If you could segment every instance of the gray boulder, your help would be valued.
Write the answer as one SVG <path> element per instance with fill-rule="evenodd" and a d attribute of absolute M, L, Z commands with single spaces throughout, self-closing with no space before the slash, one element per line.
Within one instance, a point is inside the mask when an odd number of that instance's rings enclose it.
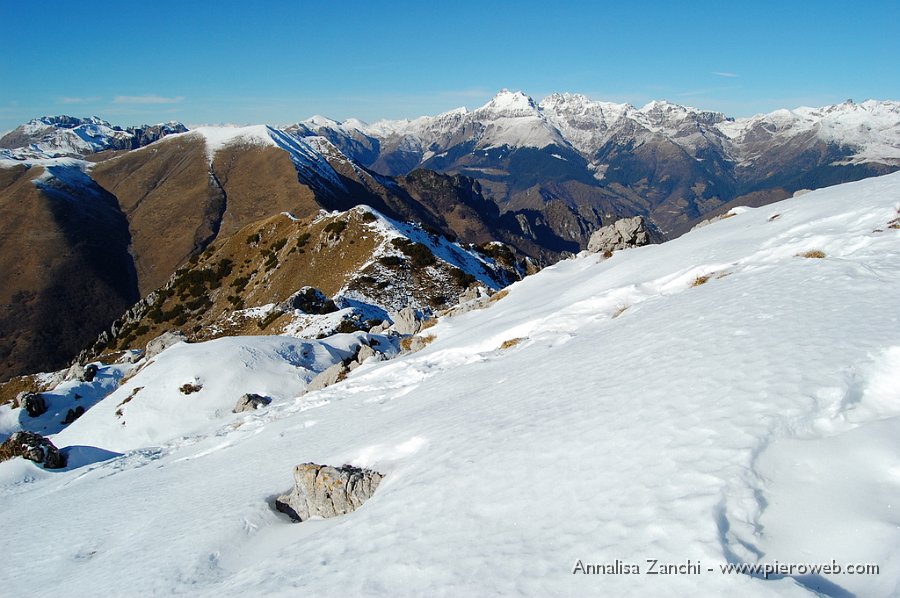
<path fill-rule="evenodd" d="M 232 411 L 234 413 L 238 413 L 255 410 L 261 407 L 265 407 L 271 403 L 271 399 L 257 394 L 247 393 L 241 397 Z"/>
<path fill-rule="evenodd" d="M 296 521 L 304 521 L 312 517 L 330 518 L 354 511 L 373 495 L 384 476 L 378 472 L 346 465 L 339 468 L 311 463 L 305 463 L 294 467 L 294 488 L 287 494 L 278 497 L 275 502 L 276 509 L 288 515 Z"/>
<path fill-rule="evenodd" d="M 665 240 L 664 236 L 655 226 L 648 222 L 641 216 L 630 218 L 620 219 L 610 225 L 600 228 L 591 235 L 588 243 L 587 250 L 594 253 L 601 253 L 653 244 L 661 243 Z"/>
<path fill-rule="evenodd" d="M 341 362 L 333 365 L 320 373 L 310 381 L 307 387 L 307 392 L 311 392 L 316 390 L 320 390 L 341 380 L 348 373 L 349 369 L 345 364 Z"/>
<path fill-rule="evenodd" d="M 25 431 L 20 431 L 11 435 L 0 447 L 0 462 L 19 456 L 39 464 L 48 469 L 58 469 L 66 466 L 66 459 L 54 445 L 51 441 L 36 433 Z"/>
<path fill-rule="evenodd" d="M 179 330 L 170 330 L 149 341 L 146 347 L 144 355 L 148 361 L 166 349 L 180 342 L 187 341 L 185 334 Z"/>
<path fill-rule="evenodd" d="M 84 377 L 84 366 L 80 363 L 76 361 L 76 362 L 72 364 L 66 372 L 65 371 L 64 379 L 68 381 L 77 379 L 80 380 Z"/>
<path fill-rule="evenodd" d="M 415 310 L 411 307 L 405 307 L 398 312 L 393 318 L 393 330 L 402 335 L 412 335 L 417 333 L 421 328 L 421 322 Z"/>
<path fill-rule="evenodd" d="M 355 360 L 361 365 L 368 359 L 380 354 L 376 350 L 371 347 L 367 345 L 361 345 Z"/>

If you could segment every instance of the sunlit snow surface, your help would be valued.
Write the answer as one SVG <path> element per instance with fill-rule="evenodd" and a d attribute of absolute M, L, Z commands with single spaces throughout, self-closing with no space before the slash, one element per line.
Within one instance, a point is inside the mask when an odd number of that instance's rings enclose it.
<path fill-rule="evenodd" d="M 159 408 L 125 404 L 124 427 L 113 414 L 121 389 L 53 439 L 61 446 L 75 444 L 124 454 L 55 474 L 18 459 L 0 464 L 3 593 L 10 595 L 411 596 L 574 595 L 697 596 L 826 595 L 891 596 L 900 590 L 900 231 L 888 227 L 900 209 L 900 174 L 825 189 L 763 208 L 747 210 L 660 246 L 569 259 L 522 281 L 489 308 L 449 319 L 426 331 L 437 339 L 420 353 L 359 368 L 344 383 L 298 397 L 302 374 L 283 371 L 297 361 L 277 353 L 278 337 L 259 349 L 256 339 L 224 339 L 229 351 L 176 345 L 126 384 L 137 385 L 142 375 Z M 387 475 L 372 499 L 356 512 L 338 519 L 292 524 L 271 509 L 272 497 L 290 488 L 292 466 L 306 461 L 374 467 Z M 763 578 L 718 573 L 726 562 L 831 563 L 878 563 L 881 574 Z M 700 562 L 704 572 L 677 576 L 572 574 L 578 559 L 586 563 Z M 257 388 L 282 395 L 269 408 L 248 414 L 230 414 L 234 394 Z M 205 391 L 183 396 L 174 388 L 197 375 Z M 824 251 L 824 259 L 797 257 L 810 249 Z M 243 346 L 258 348 L 235 367 Z M 499 345 L 513 338 L 525 339 L 505 351 Z"/>

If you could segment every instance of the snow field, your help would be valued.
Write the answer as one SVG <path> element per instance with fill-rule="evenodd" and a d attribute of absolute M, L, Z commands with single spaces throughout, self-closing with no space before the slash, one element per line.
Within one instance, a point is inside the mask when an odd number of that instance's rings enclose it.
<path fill-rule="evenodd" d="M 720 221 L 665 244 L 616 253 L 609 259 L 582 253 L 511 286 L 507 296 L 480 310 L 445 319 L 427 332 L 437 337 L 425 350 L 387 362 L 363 365 L 340 384 L 300 397 L 307 364 L 323 367 L 329 358 L 302 361 L 297 338 L 233 339 L 174 346 L 54 439 L 58 446 L 79 443 L 125 454 L 58 474 L 15 460 L 0 464 L 1 522 L 18 533 L 4 536 L 4 588 L 11 593 L 149 595 L 179 593 L 198 595 L 562 595 L 841 595 L 890 596 L 900 591 L 898 499 L 900 495 L 900 413 L 899 232 L 885 227 L 900 212 L 900 174 L 818 191 Z M 305 461 L 372 466 L 387 475 L 374 497 L 356 512 L 338 519 L 291 524 L 270 508 L 272 498 L 290 487 L 292 466 Z M 572 575 L 577 559 L 587 563 L 702 562 L 704 568 L 732 562 L 876 562 L 880 575 L 764 578 L 705 572 L 694 576 Z M 229 410 L 240 393 L 267 390 L 278 399 L 269 408 L 249 414 L 216 414 L 211 405 L 191 413 L 214 387 Z M 147 405 L 126 404 L 124 428 L 113 415 L 122 393 L 144 382 Z M 182 396 L 176 388 L 195 375 L 205 384 L 202 393 Z M 340 354 L 355 340 L 321 341 Z M 825 252 L 823 259 L 798 257 L 812 248 Z M 508 350 L 499 347 L 512 338 L 526 338 Z"/>

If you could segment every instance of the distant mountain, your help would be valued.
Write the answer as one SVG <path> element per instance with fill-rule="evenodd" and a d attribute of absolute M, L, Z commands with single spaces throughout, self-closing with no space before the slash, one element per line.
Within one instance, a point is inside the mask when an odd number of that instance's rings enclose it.
<path fill-rule="evenodd" d="M 29 158 L 68 157 L 79 157 L 108 150 L 130 150 L 145 146 L 169 134 L 186 132 L 187 128 L 182 123 L 172 122 L 162 124 L 123 128 L 113 125 L 97 117 L 78 118 L 62 115 L 64 116 L 46 116 L 29 121 L 0 138 L 0 158 L 24 159 Z"/>
<path fill-rule="evenodd" d="M 667 233 L 678 235 L 709 214 L 726 209 L 736 200 L 756 204 L 782 199 L 801 189 L 819 187 L 891 172 L 900 168 L 900 103 L 888 101 L 847 102 L 831 106 L 778 111 L 745 119 L 728 118 L 723 114 L 657 101 L 642 107 L 589 100 L 583 95 L 552 94 L 538 104 L 522 92 L 502 91 L 483 107 L 470 111 L 459 109 L 436 116 L 400 121 L 380 121 L 370 125 L 354 120 L 339 122 L 317 116 L 287 129 L 296 135 L 323 135 L 344 152 L 366 166 L 382 174 L 401 175 L 417 167 L 474 177 L 504 210 L 536 210 L 548 215 L 546 220 L 555 234 L 583 245 L 592 230 L 605 221 L 632 214 L 646 214 Z"/>

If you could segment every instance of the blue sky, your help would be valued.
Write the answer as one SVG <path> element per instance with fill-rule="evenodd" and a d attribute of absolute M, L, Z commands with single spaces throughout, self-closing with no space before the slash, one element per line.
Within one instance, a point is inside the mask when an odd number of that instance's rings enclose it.
<path fill-rule="evenodd" d="M 852 3 L 824 0 L 765 2 L 586 2 L 565 1 L 347 2 L 324 0 L 213 2 L 155 0 L 151 2 L 68 0 L 40 3 L 0 0 L 0 132 L 43 114 L 97 115 L 123 126 L 177 119 L 185 123 L 288 124 L 319 113 L 339 120 L 353 116 L 366 120 L 410 117 L 483 104 L 501 88 L 520 89 L 538 99 L 556 90 L 583 93 L 592 98 L 640 105 L 659 98 L 740 116 L 786 107 L 829 104 L 847 99 L 900 99 L 900 3 L 896 0 Z"/>

